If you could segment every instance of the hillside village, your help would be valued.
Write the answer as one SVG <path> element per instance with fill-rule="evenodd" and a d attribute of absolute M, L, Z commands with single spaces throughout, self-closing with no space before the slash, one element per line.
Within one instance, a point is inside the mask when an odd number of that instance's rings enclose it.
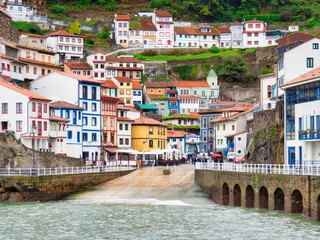
<path fill-rule="evenodd" d="M 3 23 L 0 28 L 1 43 L 0 118 L 0 132 L 8 132 L 29 148 L 64 156 L 83 159 L 83 165 L 100 165 L 125 162 L 135 166 L 138 159 L 155 164 L 159 161 L 186 158 L 191 155 L 209 156 L 219 151 L 226 157 L 231 152 L 253 162 L 263 163 L 312 164 L 319 161 L 320 137 L 320 85 L 319 36 L 299 31 L 299 25 L 290 26 L 287 32 L 268 30 L 267 22 L 255 20 L 231 23 L 226 27 L 214 27 L 204 24 L 200 27 L 179 25 L 174 23 L 172 14 L 166 11 L 141 12 L 137 13 L 142 20 L 133 19 L 128 15 L 115 13 L 110 30 L 110 39 L 124 53 L 97 51 L 87 54 L 84 36 L 63 30 L 55 30 L 55 26 L 45 26 L 52 30 L 44 35 L 18 32 L 11 24 L 15 21 L 38 22 L 40 26 L 47 24 L 47 16 L 38 12 L 36 6 L 18 1 L 7 1 L 5 9 L 0 10 L 0 18 Z M 187 80 L 169 77 L 161 81 L 151 81 L 146 73 L 146 62 L 131 55 L 135 48 L 153 51 L 187 49 L 208 50 L 218 53 L 238 48 L 272 48 L 276 60 L 269 69 L 270 73 L 258 75 L 259 98 L 247 98 L 242 101 L 224 97 L 216 71 L 210 65 L 205 80 Z M 231 82 L 231 88 L 241 96 L 245 91 L 236 88 L 237 83 Z M 268 137 L 272 138 L 271 147 L 267 142 Z"/>

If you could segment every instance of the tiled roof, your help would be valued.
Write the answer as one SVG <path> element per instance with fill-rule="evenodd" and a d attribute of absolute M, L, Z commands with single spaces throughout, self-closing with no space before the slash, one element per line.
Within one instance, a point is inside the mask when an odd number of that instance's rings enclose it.
<path fill-rule="evenodd" d="M 155 31 L 157 30 L 153 23 L 152 22 L 140 21 L 141 29 L 144 30 L 151 31 Z"/>
<path fill-rule="evenodd" d="M 2 79 L 0 79 L 0 85 L 7 88 L 19 93 L 28 97 L 30 98 L 28 99 L 36 99 L 50 102 L 51 100 L 42 96 L 39 95 L 24 88 L 14 85 L 14 84 Z"/>
<path fill-rule="evenodd" d="M 115 19 L 118 21 L 130 21 L 130 16 L 128 15 L 117 15 L 119 14 L 115 15 Z"/>
<path fill-rule="evenodd" d="M 112 69 L 121 70 L 136 71 L 142 71 L 144 70 L 140 67 L 128 67 L 112 66 L 106 66 L 106 69 Z"/>
<path fill-rule="evenodd" d="M 317 68 L 312 70 L 292 80 L 288 82 L 281 85 L 281 87 L 285 87 L 290 85 L 300 83 L 311 80 L 316 79 L 320 77 L 320 67 Z"/>
<path fill-rule="evenodd" d="M 244 25 L 242 23 L 238 22 L 233 22 L 229 25 Z"/>
<path fill-rule="evenodd" d="M 129 121 L 133 122 L 135 120 L 129 119 L 131 118 L 121 117 L 117 117 L 117 120 L 120 121 Z"/>
<path fill-rule="evenodd" d="M 202 32 L 201 29 L 202 28 L 198 29 L 201 31 L 199 31 L 200 33 L 198 34 L 203 35 L 219 35 L 219 32 L 214 28 L 210 28 L 211 30 L 211 32 Z"/>
<path fill-rule="evenodd" d="M 120 82 L 132 82 L 132 79 L 125 77 L 120 77 L 122 76 L 118 77 L 115 77 L 113 78 Z"/>
<path fill-rule="evenodd" d="M 68 119 L 63 118 L 55 116 L 51 116 L 50 115 L 49 120 L 54 121 L 69 122 L 71 121 Z"/>
<path fill-rule="evenodd" d="M 136 63 L 140 63 L 140 61 L 136 58 L 125 58 L 117 57 L 119 58 L 106 57 L 104 60 L 107 62 L 127 62 L 132 63 L 132 62 Z"/>
<path fill-rule="evenodd" d="M 52 51 L 50 51 L 46 49 L 38 48 L 27 46 L 20 44 L 15 45 L 19 48 L 29 49 L 32 50 L 37 51 L 41 53 L 45 53 L 53 55 L 57 54 L 56 53 Z"/>
<path fill-rule="evenodd" d="M 230 33 L 232 32 L 228 29 L 230 28 L 224 27 L 220 27 L 216 28 L 219 33 Z"/>
<path fill-rule="evenodd" d="M 179 138 L 183 137 L 188 134 L 190 133 L 188 133 L 183 131 L 179 131 L 173 130 L 175 131 L 169 130 L 167 132 L 167 137 L 170 138 Z"/>
<path fill-rule="evenodd" d="M 227 110 L 229 112 L 239 112 L 227 117 L 220 116 L 210 121 L 210 123 L 220 122 L 225 121 L 233 120 L 237 119 L 240 116 L 246 113 L 247 112 L 253 111 L 254 108 L 252 107 L 234 107 L 229 109 L 224 109 Z"/>
<path fill-rule="evenodd" d="M 100 82 L 103 84 L 101 85 L 102 87 L 111 88 L 117 88 L 117 85 L 111 80 L 101 80 Z"/>
<path fill-rule="evenodd" d="M 235 136 L 243 133 L 248 132 L 248 130 L 244 130 L 244 131 L 239 132 L 226 136 L 226 138 Z"/>
<path fill-rule="evenodd" d="M 254 20 L 249 20 L 251 21 L 247 21 L 244 23 L 264 23 L 264 21 Z"/>
<path fill-rule="evenodd" d="M 155 15 L 159 17 L 172 17 L 172 16 L 169 12 L 163 11 L 155 11 Z"/>
<path fill-rule="evenodd" d="M 166 95 L 162 94 L 148 94 L 149 98 L 153 100 L 168 100 L 168 97 Z"/>
<path fill-rule="evenodd" d="M 179 81 L 177 85 L 179 87 L 210 87 L 208 83 L 205 81 Z"/>
<path fill-rule="evenodd" d="M 274 73 L 270 73 L 262 75 L 257 76 L 260 77 L 258 78 L 264 77 L 276 75 L 275 71 Z"/>
<path fill-rule="evenodd" d="M 2 53 L 1 52 L 1 57 L 7 59 L 12 60 L 14 59 L 10 57 L 5 55 Z"/>
<path fill-rule="evenodd" d="M 200 98 L 200 97 L 192 95 L 179 95 L 180 100 L 182 98 Z"/>
<path fill-rule="evenodd" d="M 145 82 L 144 85 L 148 88 L 160 88 L 173 87 L 177 85 L 173 82 Z"/>
<path fill-rule="evenodd" d="M 51 104 L 48 106 L 55 108 L 61 108 L 76 109 L 85 109 L 81 107 L 67 102 L 65 101 L 58 101 L 56 102 L 49 103 Z"/>
<path fill-rule="evenodd" d="M 45 36 L 34 34 L 22 33 L 22 35 L 24 35 L 32 37 L 45 38 Z"/>
<path fill-rule="evenodd" d="M 145 117 L 140 117 L 142 118 L 135 119 L 133 123 L 131 124 L 134 125 L 152 125 L 159 126 L 168 127 L 167 125 L 154 119 Z"/>
<path fill-rule="evenodd" d="M 200 116 L 198 112 L 189 112 L 189 114 L 193 116 L 198 118 L 200 121 Z"/>
<path fill-rule="evenodd" d="M 84 76 L 71 73 L 63 72 L 57 72 L 57 73 L 67 76 L 74 78 L 80 81 L 89 82 L 97 83 L 101 84 L 102 83 L 98 81 L 91 78 L 86 77 Z"/>
<path fill-rule="evenodd" d="M 60 68 L 60 66 L 52 63 L 44 62 L 36 60 L 24 58 L 19 57 L 18 59 L 23 62 L 27 63 L 31 63 L 40 65 L 44 65 L 57 68 Z"/>
<path fill-rule="evenodd" d="M 70 69 L 74 69 L 87 70 L 92 70 L 92 67 L 87 63 L 65 63 L 65 65 L 67 65 Z"/>
<path fill-rule="evenodd" d="M 176 94 L 179 93 L 175 90 L 172 90 L 168 89 L 167 88 L 166 93 L 171 94 Z"/>
<path fill-rule="evenodd" d="M 176 97 L 168 97 L 168 100 L 173 101 L 180 101 L 180 99 Z"/>
<path fill-rule="evenodd" d="M 200 34 L 200 30 L 198 28 L 188 27 L 174 27 L 174 30 L 176 34 L 189 34 L 196 35 Z"/>
<path fill-rule="evenodd" d="M 281 47 L 292 43 L 295 42 L 299 41 L 304 42 L 308 41 L 314 38 L 319 38 L 320 40 L 320 36 L 318 36 L 311 34 L 303 32 L 297 31 L 297 32 L 290 34 L 286 36 L 280 38 L 275 41 L 278 43 L 278 47 Z"/>
<path fill-rule="evenodd" d="M 132 89 L 142 89 L 142 87 L 139 81 L 137 80 L 133 80 L 132 83 Z"/>
<path fill-rule="evenodd" d="M 77 35 L 69 33 L 63 30 L 59 30 L 61 31 L 55 31 L 57 32 L 50 33 L 46 35 L 45 36 L 45 37 L 56 36 L 64 36 L 75 37 L 84 38 L 80 35 Z"/>

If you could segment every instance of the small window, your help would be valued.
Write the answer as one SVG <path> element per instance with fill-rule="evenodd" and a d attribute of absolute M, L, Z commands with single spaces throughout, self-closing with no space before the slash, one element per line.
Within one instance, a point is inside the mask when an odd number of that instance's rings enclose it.
<path fill-rule="evenodd" d="M 319 44 L 317 43 L 313 43 L 313 49 L 319 49 Z"/>
<path fill-rule="evenodd" d="M 307 58 L 307 68 L 313 68 L 314 66 L 314 61 L 313 60 L 315 59 L 311 58 Z"/>

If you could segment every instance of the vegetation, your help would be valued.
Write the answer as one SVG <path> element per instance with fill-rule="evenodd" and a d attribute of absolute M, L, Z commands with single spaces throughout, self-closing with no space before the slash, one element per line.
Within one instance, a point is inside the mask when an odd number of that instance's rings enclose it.
<path fill-rule="evenodd" d="M 179 66 L 175 66 L 173 67 L 173 71 L 179 74 L 181 79 L 185 80 L 196 79 L 197 77 L 197 66 L 195 65 L 181 65 Z"/>
<path fill-rule="evenodd" d="M 81 34 L 80 23 L 78 20 L 75 20 L 74 22 L 70 27 L 68 31 L 70 33 L 79 35 Z"/>
<path fill-rule="evenodd" d="M 16 22 L 12 22 L 12 26 L 18 29 L 20 32 L 33 34 L 44 35 L 52 31 L 50 30 L 41 30 L 39 26 L 33 23 L 28 22 L 24 22 L 18 21 Z"/>
<path fill-rule="evenodd" d="M 50 8 L 51 13 L 52 13 L 58 16 L 64 16 L 67 12 L 66 7 L 58 4 L 57 5 L 53 5 L 51 9 Z"/>
<path fill-rule="evenodd" d="M 110 34 L 110 30 L 108 26 L 104 26 L 103 29 L 103 31 L 99 34 L 101 35 L 99 35 L 101 39 L 105 39 L 109 38 Z"/>

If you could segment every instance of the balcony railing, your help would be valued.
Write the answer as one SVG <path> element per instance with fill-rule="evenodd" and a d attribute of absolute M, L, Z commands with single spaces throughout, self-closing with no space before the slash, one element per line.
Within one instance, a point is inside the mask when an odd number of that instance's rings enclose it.
<path fill-rule="evenodd" d="M 300 131 L 299 134 L 299 140 L 320 140 L 320 129 L 316 130 L 306 131 Z"/>

